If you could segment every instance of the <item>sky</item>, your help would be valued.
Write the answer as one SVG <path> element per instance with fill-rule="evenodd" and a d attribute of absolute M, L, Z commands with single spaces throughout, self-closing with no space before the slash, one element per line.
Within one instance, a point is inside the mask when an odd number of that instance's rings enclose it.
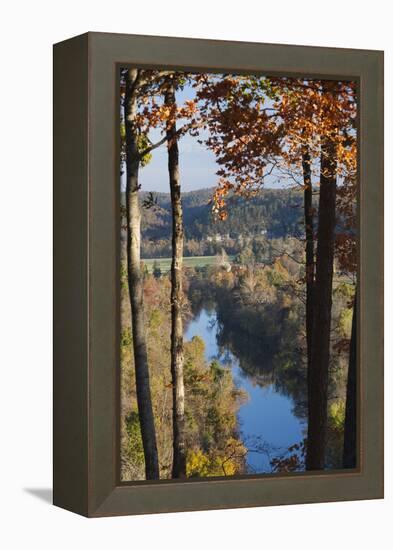
<path fill-rule="evenodd" d="M 182 191 L 185 192 L 215 186 L 218 178 L 215 173 L 218 169 L 214 154 L 205 147 L 199 144 L 197 138 L 186 134 L 179 141 L 179 161 L 182 187 Z M 167 151 L 166 144 L 164 144 L 152 152 L 152 158 L 148 165 L 140 169 L 139 180 L 144 191 L 169 192 L 169 188 L 167 164 Z M 176 96 L 178 104 L 181 105 L 184 101 L 193 97 L 193 90 L 189 87 L 185 87 L 184 91 L 179 91 Z M 151 132 L 150 138 L 153 142 L 158 141 L 163 135 L 157 130 Z M 123 173 L 121 180 L 122 190 L 125 190 L 125 177 Z"/>
<path fill-rule="evenodd" d="M 179 142 L 179 160 L 182 188 L 184 192 L 215 186 L 218 178 L 215 173 L 218 167 L 215 161 L 214 154 L 198 143 L 197 138 L 188 135 L 184 135 Z M 148 165 L 140 169 L 139 178 L 143 191 L 169 192 L 168 172 L 167 165 L 168 160 L 166 144 L 153 151 L 151 160 Z M 125 190 L 125 176 L 123 173 L 122 180 L 122 190 Z M 155 133 L 154 140 L 160 139 L 159 133 Z"/>
<path fill-rule="evenodd" d="M 215 160 L 214 154 L 203 145 L 198 143 L 198 138 L 185 134 L 179 141 L 179 161 L 182 192 L 192 191 L 216 186 L 218 179 L 216 173 L 219 168 Z M 167 163 L 167 149 L 165 143 L 152 152 L 152 158 L 148 165 L 140 168 L 139 179 L 142 191 L 169 192 L 169 187 Z M 193 99 L 195 90 L 190 86 L 185 86 L 183 90 L 176 92 L 176 98 L 178 105 L 182 105 L 186 100 Z M 266 178 L 264 187 L 286 187 L 289 183 L 283 180 L 278 181 L 274 175 Z M 159 141 L 163 135 L 158 129 L 151 131 L 149 137 L 153 143 Z M 125 173 L 121 177 L 121 190 L 125 191 Z"/>
<path fill-rule="evenodd" d="M 179 160 L 182 189 L 183 192 L 192 191 L 198 189 L 215 186 L 218 178 L 215 173 L 218 169 L 214 154 L 208 150 L 205 146 L 199 144 L 197 138 L 186 134 L 179 141 Z M 153 152 L 153 157 L 149 164 L 140 171 L 140 179 L 143 190 L 148 191 L 169 192 L 169 188 L 167 162 L 168 161 L 166 143 Z M 178 105 L 181 105 L 187 100 L 194 98 L 194 90 L 189 86 L 185 86 L 184 90 L 176 92 L 176 98 Z M 160 139 L 160 134 L 157 130 L 154 135 L 152 133 L 152 139 L 156 140 Z"/>
<path fill-rule="evenodd" d="M 215 186 L 218 178 L 215 174 L 218 168 L 215 159 L 214 154 L 198 143 L 197 138 L 187 135 L 182 137 L 179 143 L 179 160 L 182 188 L 183 192 L 191 191 L 197 189 Z M 146 191 L 152 191 L 169 192 L 167 164 L 168 160 L 166 146 L 164 145 L 154 151 L 152 161 L 140 171 L 140 181 L 142 185 L 142 189 Z"/>
<path fill-rule="evenodd" d="M 179 141 L 179 161 L 182 192 L 192 191 L 216 186 L 218 179 L 216 173 L 219 168 L 215 160 L 215 155 L 202 144 L 198 143 L 198 138 L 185 134 Z M 169 187 L 167 163 L 167 148 L 165 143 L 152 152 L 152 158 L 148 165 L 140 169 L 139 179 L 142 191 L 169 192 Z M 294 183 L 275 172 L 270 176 L 265 177 L 264 187 L 282 188 Z M 186 100 L 194 99 L 194 89 L 187 84 L 183 90 L 176 91 L 176 98 L 178 105 L 182 105 Z M 159 141 L 163 134 L 157 129 L 152 131 L 149 136 L 153 143 Z M 121 189 L 125 192 L 125 169 L 121 177 Z"/>

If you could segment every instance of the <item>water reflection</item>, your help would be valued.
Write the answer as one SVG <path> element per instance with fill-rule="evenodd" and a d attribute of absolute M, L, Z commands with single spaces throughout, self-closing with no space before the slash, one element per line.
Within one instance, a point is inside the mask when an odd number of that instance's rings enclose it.
<path fill-rule="evenodd" d="M 249 399 L 240 406 L 238 414 L 238 420 L 242 440 L 248 450 L 247 462 L 250 473 L 267 473 L 272 471 L 270 462 L 272 458 L 284 455 L 289 447 L 303 440 L 306 430 L 306 422 L 301 401 L 296 405 L 288 389 L 273 368 L 272 361 L 261 362 L 263 357 L 258 357 L 258 353 L 252 353 L 252 348 L 255 344 L 231 346 L 236 341 L 236 336 L 232 335 L 229 339 L 219 322 L 217 312 L 214 307 L 201 309 L 189 323 L 185 332 L 185 339 L 190 340 L 195 336 L 201 337 L 205 343 L 205 354 L 208 361 L 217 360 L 223 365 L 231 368 L 236 384 L 247 392 Z M 239 353 L 239 347 L 244 347 L 245 354 Z"/>

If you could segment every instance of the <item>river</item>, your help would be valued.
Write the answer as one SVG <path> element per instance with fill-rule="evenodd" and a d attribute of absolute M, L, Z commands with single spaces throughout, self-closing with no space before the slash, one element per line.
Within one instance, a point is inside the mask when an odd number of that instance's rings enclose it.
<path fill-rule="evenodd" d="M 305 426 L 304 421 L 296 417 L 293 411 L 294 403 L 291 398 L 280 393 L 273 383 L 261 387 L 254 378 L 244 372 L 240 365 L 242 357 L 237 357 L 227 348 L 219 347 L 217 342 L 218 328 L 217 316 L 215 310 L 202 309 L 188 324 L 185 333 L 185 338 L 187 342 L 197 335 L 205 341 L 205 353 L 207 361 L 215 359 L 225 366 L 231 368 L 236 385 L 247 392 L 249 399 L 239 407 L 238 420 L 241 438 L 245 446 L 249 451 L 247 455 L 247 465 L 250 473 L 267 473 L 271 472 L 270 460 L 275 457 L 282 456 L 288 447 L 301 441 L 304 437 Z M 259 368 L 260 372 L 263 372 L 263 368 Z"/>

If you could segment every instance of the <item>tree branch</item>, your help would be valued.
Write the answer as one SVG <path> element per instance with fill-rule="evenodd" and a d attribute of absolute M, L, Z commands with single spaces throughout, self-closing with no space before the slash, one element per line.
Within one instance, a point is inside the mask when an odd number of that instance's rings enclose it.
<path fill-rule="evenodd" d="M 138 154 L 142 158 L 169 140 L 166 134 L 162 139 L 146 148 Z M 181 137 L 181 135 L 187 132 L 192 129 L 195 129 L 204 125 L 202 122 L 200 123 L 192 123 L 184 125 L 175 132 L 175 137 Z"/>

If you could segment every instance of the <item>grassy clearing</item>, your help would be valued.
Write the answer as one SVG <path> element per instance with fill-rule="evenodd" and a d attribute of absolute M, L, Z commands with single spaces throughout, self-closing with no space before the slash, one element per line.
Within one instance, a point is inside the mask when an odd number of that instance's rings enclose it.
<path fill-rule="evenodd" d="M 213 265 L 217 262 L 217 256 L 195 256 L 193 257 L 183 257 L 183 266 L 187 268 L 188 267 L 203 267 Z M 153 270 L 153 266 L 155 261 L 163 274 L 167 273 L 171 267 L 171 258 L 154 258 L 152 259 L 146 259 L 142 260 L 147 267 L 150 274 Z M 229 257 L 230 262 L 233 257 Z"/>

